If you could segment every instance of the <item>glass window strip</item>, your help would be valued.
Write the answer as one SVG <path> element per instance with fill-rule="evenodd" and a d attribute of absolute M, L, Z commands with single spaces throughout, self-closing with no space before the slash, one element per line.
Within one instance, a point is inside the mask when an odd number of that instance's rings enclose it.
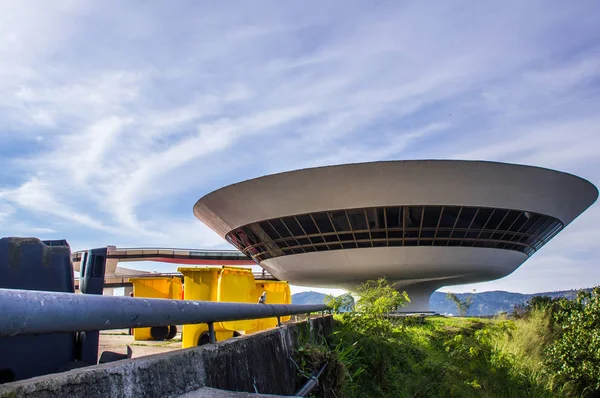
<path fill-rule="evenodd" d="M 527 235 L 528 235 L 530 231 L 532 231 L 532 228 L 536 226 L 541 220 L 545 220 L 544 216 L 542 215 L 537 215 L 533 214 L 538 218 L 532 224 L 528 226 L 528 227 L 523 233 Z M 533 229 L 534 232 L 536 230 L 534 229 Z"/>
<path fill-rule="evenodd" d="M 457 215 L 451 231 L 449 237 L 449 239 L 446 245 L 448 245 L 453 234 L 456 229 L 456 226 L 458 222 L 463 209 L 463 207 L 460 207 L 459 211 Z"/>
<path fill-rule="evenodd" d="M 441 209 L 437 224 L 436 228 L 432 242 L 432 245 L 435 245 L 435 240 L 436 240 L 440 224 L 443 216 L 445 206 L 442 206 Z"/>
<path fill-rule="evenodd" d="M 334 231 L 334 233 L 337 237 L 338 242 L 340 242 L 340 238 L 337 232 L 337 230 L 334 223 L 333 222 L 331 218 L 330 213 L 328 210 L 327 212 L 325 212 Z"/>
<path fill-rule="evenodd" d="M 522 214 L 521 211 L 520 213 L 519 211 L 517 216 L 509 226 L 504 232 L 501 238 L 502 240 L 508 231 L 509 233 L 516 222 L 517 220 L 521 218 Z"/>
<path fill-rule="evenodd" d="M 505 241 L 491 240 L 482 240 L 478 241 L 473 238 L 464 240 L 479 243 L 478 245 L 474 245 L 474 247 L 486 247 L 486 243 L 498 244 L 502 246 L 506 243 Z M 510 243 L 515 246 L 519 246 L 522 250 L 515 250 L 525 253 L 535 252 L 535 249 L 529 245 L 520 242 Z M 267 251 L 252 255 L 252 259 L 266 255 L 273 257 L 278 257 L 273 252 Z M 302 245 L 288 247 L 283 251 L 288 251 L 301 249 Z M 350 241 L 342 241 L 338 248 L 331 250 L 340 250 L 344 248 L 341 244 L 354 243 Z M 393 243 L 400 243 L 402 239 L 400 238 L 392 238 L 388 239 Z M 461 242 L 461 238 L 450 238 L 448 239 L 454 242 Z M 442 244 L 445 239 L 440 239 L 438 243 L 434 246 L 444 246 Z M 410 241 L 416 241 L 418 238 L 406 238 Z M 357 242 L 361 243 L 366 242 L 366 240 L 358 240 Z M 314 246 L 322 246 L 324 243 L 316 244 Z M 385 241 L 385 239 L 375 239 L 378 241 Z M 491 248 L 500 248 L 495 246 L 494 246 Z M 397 246 L 396 244 L 391 246 Z"/>
<path fill-rule="evenodd" d="M 278 246 L 279 246 L 278 243 L 285 243 L 286 247 L 289 245 L 287 243 L 278 231 L 274 227 L 271 222 L 271 220 L 267 220 L 267 222 L 275 232 L 279 238 L 273 242 Z"/>
<path fill-rule="evenodd" d="M 402 246 L 406 246 L 406 239 L 407 235 L 406 233 L 407 229 L 406 224 L 406 220 L 409 215 L 409 213 L 408 206 L 404 206 L 400 207 L 402 214 Z"/>
<path fill-rule="evenodd" d="M 550 219 L 547 227 L 542 229 L 542 232 L 538 240 L 537 244 L 541 247 L 547 243 L 551 238 L 554 234 L 557 229 L 557 226 L 554 220 Z"/>
<path fill-rule="evenodd" d="M 383 209 L 384 217 L 384 224 L 386 239 L 386 246 L 389 246 L 389 240 L 387 222 L 387 214 L 385 206 Z"/>
<path fill-rule="evenodd" d="M 555 219 L 554 219 L 551 217 L 547 217 L 548 221 L 541 227 L 535 232 L 540 232 L 536 235 L 540 236 L 544 236 L 542 235 L 546 234 L 554 227 L 555 223 Z"/>
<path fill-rule="evenodd" d="M 425 206 L 421 206 L 421 218 L 420 222 L 418 238 L 417 245 L 418 246 L 420 245 L 420 241 L 422 236 L 423 223 L 425 211 Z"/>
<path fill-rule="evenodd" d="M 320 237 L 323 237 L 323 234 L 314 218 L 312 214 L 309 214 L 310 217 L 315 225 L 317 230 L 319 233 Z M 332 250 L 329 247 L 329 246 L 325 240 L 324 239 L 325 245 L 327 248 L 327 250 Z"/>
<path fill-rule="evenodd" d="M 303 233 L 305 238 L 309 239 L 309 242 L 311 242 L 311 245 L 316 252 L 316 249 L 308 237 L 309 236 L 304 228 L 296 216 L 293 216 L 293 218 L 299 226 Z"/>
<path fill-rule="evenodd" d="M 505 229 L 501 228 L 501 227 L 507 219 L 511 212 L 512 211 L 508 210 L 506 212 L 499 223 L 496 227 L 494 233 L 498 232 L 499 231 L 506 231 Z"/>
<path fill-rule="evenodd" d="M 363 211 L 365 218 L 368 231 L 370 240 L 371 242 L 371 247 L 373 247 L 373 240 L 371 232 L 371 228 L 369 224 L 369 219 L 366 207 Z"/>
<path fill-rule="evenodd" d="M 479 213 L 480 209 L 481 208 L 477 208 L 472 219 L 465 232 L 465 238 L 467 237 L 474 222 Z M 462 246 L 462 242 L 463 243 L 461 240 L 461 244 L 458 246 Z"/>
<path fill-rule="evenodd" d="M 527 232 L 525 231 L 522 232 L 522 230 L 525 226 L 529 220 L 530 216 L 531 218 L 531 213 L 526 211 L 521 212 L 521 213 L 526 219 L 525 221 L 519 228 L 516 232 L 519 233 L 523 233 Z M 525 214 L 525 213 L 530 214 L 528 218 Z"/>
<path fill-rule="evenodd" d="M 554 223 L 550 230 L 547 231 L 540 239 L 538 243 L 539 247 L 543 246 L 546 243 L 550 240 L 562 229 L 560 225 L 560 223 Z"/>
<path fill-rule="evenodd" d="M 493 209 L 490 215 L 486 221 L 486 222 L 481 229 L 476 239 L 479 239 L 481 235 L 482 232 L 485 231 L 488 224 L 492 218 L 494 214 L 496 209 Z"/>
<path fill-rule="evenodd" d="M 549 226 L 552 222 L 553 220 L 549 217 L 541 216 L 539 219 L 543 221 L 532 230 L 529 230 L 525 242 L 529 244 L 532 244 L 536 242 L 541 236 L 546 229 L 546 226 Z M 541 231 L 541 233 L 537 234 L 536 233 L 537 231 Z"/>
<path fill-rule="evenodd" d="M 227 234 L 226 239 L 244 253 L 256 261 L 284 255 L 324 250 L 333 250 L 360 247 L 380 247 L 382 242 L 386 246 L 412 246 L 430 243 L 434 246 L 461 246 L 466 242 L 468 247 L 485 247 L 520 251 L 530 256 L 549 241 L 564 227 L 558 219 L 541 214 L 529 213 L 537 219 L 527 227 L 525 232 L 521 232 L 526 222 L 521 225 L 518 231 L 511 230 L 525 212 L 517 210 L 499 209 L 506 212 L 494 230 L 487 228 L 489 223 L 497 209 L 493 209 L 482 229 L 472 229 L 474 222 L 482 208 L 477 208 L 467 228 L 457 228 L 459 219 L 465 207 L 459 206 L 442 206 L 433 237 L 423 237 L 423 231 L 434 231 L 433 227 L 423 228 L 424 216 L 428 208 L 440 208 L 440 206 L 410 206 L 415 208 L 421 208 L 421 219 L 418 227 L 407 227 L 408 206 L 398 206 L 398 210 L 402 213 L 402 228 L 389 228 L 387 221 L 387 211 L 385 207 L 378 208 L 383 212 L 384 225 L 373 229 L 369 222 L 369 210 L 377 212 L 377 208 L 350 209 L 336 211 L 344 214 L 350 231 L 337 231 L 328 212 L 318 212 L 326 214 L 335 232 L 322 233 L 312 214 L 285 216 L 292 219 L 299 225 L 302 235 L 294 235 L 281 217 L 277 219 L 291 236 L 284 238 L 273 226 L 270 219 L 239 227 Z M 367 225 L 365 230 L 354 230 L 348 211 L 357 212 L 364 215 Z M 440 229 L 440 224 L 445 208 L 452 209 L 451 213 L 459 211 L 452 228 L 444 227 Z M 309 234 L 298 220 L 298 216 L 309 216 L 315 226 L 318 233 Z M 519 213 L 508 227 L 499 229 L 511 212 Z M 275 240 L 260 224 L 267 225 L 278 236 Z M 385 238 L 374 238 L 373 232 L 385 232 Z M 325 236 L 336 236 L 337 242 L 327 242 Z M 394 236 L 390 236 L 390 230 L 403 232 L 400 238 L 396 231 Z M 478 232 L 477 238 L 469 237 L 470 232 Z M 480 238 L 484 232 L 490 236 Z M 465 235 L 456 237 L 459 232 Z M 362 238 L 356 237 L 359 232 Z M 310 240 L 317 237 L 321 240 Z M 345 235 L 343 240 L 340 234 Z M 286 247 L 280 247 L 281 243 Z"/>
<path fill-rule="evenodd" d="M 510 210 L 507 210 L 504 216 L 498 224 L 492 233 L 492 236 L 497 233 L 500 226 L 504 221 L 508 215 L 509 213 L 510 215 Z"/>
<path fill-rule="evenodd" d="M 349 227 L 355 243 L 355 246 L 358 247 L 358 246 L 356 243 L 356 237 L 354 233 L 352 224 L 348 215 L 348 213 L 345 209 L 343 212 L 344 212 Z"/>
<path fill-rule="evenodd" d="M 283 218 L 279 218 L 280 223 L 283 225 L 290 235 L 290 237 L 285 237 L 287 243 L 287 240 L 294 240 L 298 246 L 299 244 L 299 243 L 294 235 L 283 220 Z"/>

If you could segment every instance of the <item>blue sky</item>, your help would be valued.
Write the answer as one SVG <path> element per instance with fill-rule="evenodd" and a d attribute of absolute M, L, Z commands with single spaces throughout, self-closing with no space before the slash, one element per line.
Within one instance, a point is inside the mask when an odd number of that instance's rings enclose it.
<path fill-rule="evenodd" d="M 229 246 L 191 214 L 196 199 L 219 187 L 253 177 L 303 167 L 388 159 L 459 158 L 492 160 L 537 165 L 574 173 L 600 186 L 600 3 L 593 1 L 424 2 L 368 1 L 155 2 L 77 1 L 4 1 L 0 20 L 0 236 L 37 236 L 45 239 L 66 238 L 74 250 L 108 245 L 224 248 Z M 600 210 L 596 204 L 509 277 L 493 282 L 450 289 L 456 291 L 500 289 L 525 293 L 600 285 Z M 173 270 L 169 265 L 153 265 L 154 270 Z"/>

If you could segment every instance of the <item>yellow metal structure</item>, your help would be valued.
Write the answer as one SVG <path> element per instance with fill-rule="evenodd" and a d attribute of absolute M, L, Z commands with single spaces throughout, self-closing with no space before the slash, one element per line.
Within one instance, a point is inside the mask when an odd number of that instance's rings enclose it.
<path fill-rule="evenodd" d="M 180 277 L 137 277 L 128 279 L 133 283 L 133 291 L 134 297 L 156 298 L 169 299 L 182 299 L 182 282 Z M 153 340 L 150 331 L 151 328 L 147 327 L 148 328 L 134 328 L 134 340 Z"/>
<path fill-rule="evenodd" d="M 184 275 L 184 299 L 223 302 L 242 302 L 253 303 L 257 302 L 254 277 L 250 268 L 244 268 L 221 266 L 223 267 L 206 266 L 208 267 L 181 267 L 177 269 Z M 215 323 L 215 335 L 218 342 L 243 333 L 247 330 L 257 329 L 259 320 L 245 320 L 243 321 L 221 322 Z M 208 324 L 196 324 L 194 325 L 184 325 L 182 335 L 182 348 L 193 347 L 208 342 Z"/>
<path fill-rule="evenodd" d="M 258 302 L 258 300 L 264 291 L 266 294 L 266 304 L 291 304 L 291 291 L 288 283 L 283 281 L 261 280 L 255 280 L 255 295 L 254 302 Z M 246 333 L 251 333 L 277 326 L 277 318 L 266 318 L 257 320 L 257 327 L 253 329 L 246 329 Z M 287 316 L 285 317 L 281 317 L 281 322 L 287 322 L 291 317 Z"/>

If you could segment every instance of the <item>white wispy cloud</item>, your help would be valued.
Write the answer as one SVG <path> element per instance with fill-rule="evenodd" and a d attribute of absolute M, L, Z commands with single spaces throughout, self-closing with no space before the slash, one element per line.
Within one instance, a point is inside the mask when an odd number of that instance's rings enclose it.
<path fill-rule="evenodd" d="M 449 1 L 432 8 L 420 3 L 366 5 L 359 2 L 239 5 L 234 12 L 228 6 L 207 2 L 188 2 L 184 5 L 140 5 L 93 1 L 15 2 L 4 3 L 0 21 L 0 136 L 0 232 L 5 235 L 22 233 L 17 225 L 55 237 L 65 237 L 79 244 L 225 246 L 223 241 L 192 217 L 191 208 L 197 198 L 220 186 L 268 173 L 316 165 L 386 159 L 421 158 L 465 158 L 510 161 L 563 169 L 600 183 L 596 150 L 600 145 L 597 110 L 600 105 L 600 31 L 595 16 L 600 10 L 594 2 L 570 4 L 540 2 L 463 5 Z M 574 250 L 560 258 L 552 249 L 553 242 L 523 267 L 532 273 L 545 257 L 585 268 Z M 568 246 L 561 238 L 580 243 L 583 235 L 599 236 L 598 230 L 575 223 L 556 238 L 556 247 Z M 591 211 L 584 216 L 597 225 L 600 214 Z"/>

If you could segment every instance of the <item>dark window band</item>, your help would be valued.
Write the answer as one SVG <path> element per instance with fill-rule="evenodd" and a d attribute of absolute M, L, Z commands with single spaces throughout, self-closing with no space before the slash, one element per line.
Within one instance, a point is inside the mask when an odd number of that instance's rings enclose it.
<path fill-rule="evenodd" d="M 563 228 L 563 224 L 556 218 L 541 214 L 516 210 L 476 207 L 454 206 L 391 206 L 340 210 L 302 214 L 266 220 L 246 225 L 229 232 L 226 237 L 234 246 L 257 262 L 274 257 L 309 252 L 358 248 L 396 246 L 456 246 L 493 248 L 519 251 L 530 256 L 541 247 Z"/>

